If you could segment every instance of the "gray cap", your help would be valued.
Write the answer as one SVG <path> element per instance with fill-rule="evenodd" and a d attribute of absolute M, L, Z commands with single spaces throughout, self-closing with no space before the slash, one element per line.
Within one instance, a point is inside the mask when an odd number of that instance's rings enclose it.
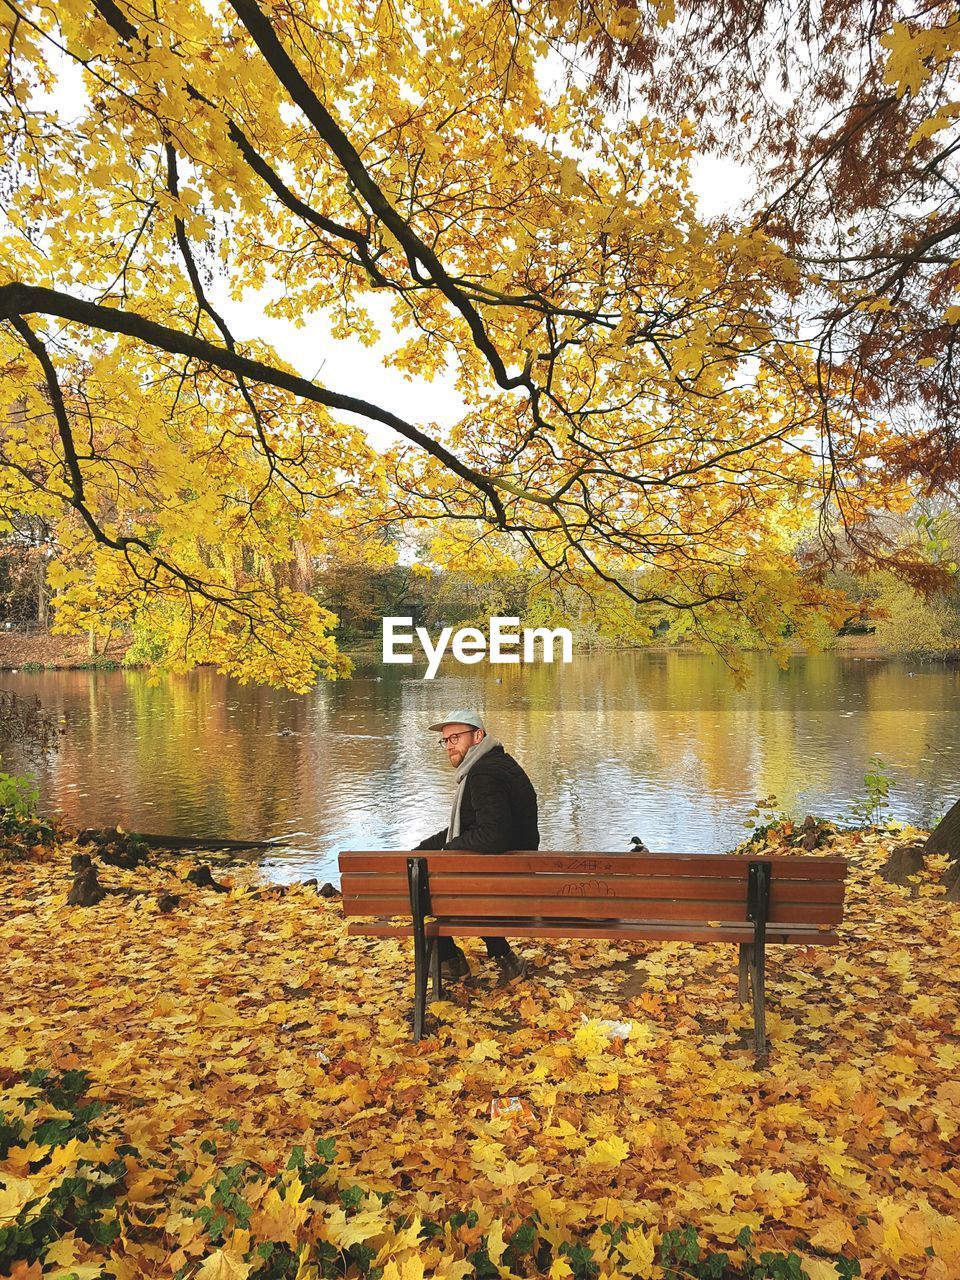
<path fill-rule="evenodd" d="M 486 732 L 484 724 L 480 716 L 475 710 L 459 709 L 452 712 L 441 720 L 428 726 L 428 731 L 441 731 L 445 726 L 456 723 L 461 723 Z"/>

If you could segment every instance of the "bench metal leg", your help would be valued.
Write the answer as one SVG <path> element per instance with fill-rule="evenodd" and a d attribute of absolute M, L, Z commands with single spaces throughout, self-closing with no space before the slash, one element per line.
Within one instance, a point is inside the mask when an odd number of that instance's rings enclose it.
<path fill-rule="evenodd" d="M 749 999 L 749 977 L 752 960 L 752 944 L 741 943 L 739 947 L 738 992 L 738 999 L 741 1006 Z"/>
<path fill-rule="evenodd" d="M 750 971 L 754 1020 L 755 1052 L 758 1057 L 765 1058 L 767 1054 L 767 1043 L 765 1027 L 765 934 L 771 899 L 771 871 L 769 863 L 757 861 L 750 863 L 748 879 L 748 918 L 754 923 L 754 941 L 750 949 Z"/>
<path fill-rule="evenodd" d="M 430 957 L 430 971 L 433 987 L 433 1000 L 442 1000 L 443 990 L 442 985 L 439 937 L 435 936 L 429 939 Z"/>
<path fill-rule="evenodd" d="M 414 939 L 415 947 L 415 998 L 414 1021 L 414 1041 L 419 1042 L 423 1037 L 426 1014 L 428 975 L 432 981 L 434 999 L 440 999 L 442 995 L 442 987 L 439 948 L 439 941 L 437 937 L 424 938 L 422 946 L 417 947 L 420 937 L 415 929 Z"/>
<path fill-rule="evenodd" d="M 765 1056 L 768 1048 L 765 1027 L 765 947 L 760 946 L 752 948 L 754 952 L 751 965 L 751 980 L 753 1003 L 755 1045 L 755 1051 L 758 1056 Z"/>
<path fill-rule="evenodd" d="M 425 1014 L 427 979 L 426 967 L 422 953 L 415 955 L 415 984 L 413 1040 L 418 1043 L 423 1037 Z"/>
<path fill-rule="evenodd" d="M 429 911 L 429 891 L 427 885 L 427 871 L 425 859 L 412 858 L 407 861 L 408 881 L 413 926 L 415 965 L 415 984 L 413 1038 L 416 1043 L 422 1039 L 424 1029 L 428 968 L 430 957 L 426 935 L 424 917 Z"/>

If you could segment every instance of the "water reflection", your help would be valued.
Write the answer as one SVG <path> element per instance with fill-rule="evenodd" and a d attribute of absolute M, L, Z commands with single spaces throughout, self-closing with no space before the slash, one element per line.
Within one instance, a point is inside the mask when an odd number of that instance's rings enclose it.
<path fill-rule="evenodd" d="M 863 789 L 862 777 L 872 752 L 880 752 L 898 782 L 891 796 L 895 816 L 928 824 L 957 796 L 960 671 L 956 666 L 824 656 L 796 659 L 786 672 L 758 656 L 746 689 L 736 690 L 721 663 L 698 654 L 578 654 L 570 667 L 445 667 L 432 683 L 410 667 L 361 666 L 352 681 L 322 686 L 306 696 L 237 685 L 205 669 L 152 687 L 141 673 L 56 672 L 0 676 L 0 687 L 39 694 L 46 708 L 66 716 L 68 728 L 61 750 L 35 769 L 44 805 L 84 825 L 121 825 L 129 829 L 242 838 L 284 837 L 295 847 L 271 859 L 279 879 L 326 873 L 338 847 L 407 847 L 446 821 L 453 777 L 434 736 L 422 729 L 447 707 L 477 705 L 505 746 L 523 762 L 540 792 L 543 847 L 588 850 L 626 848 L 637 833 L 653 848 L 720 851 L 742 838 L 744 813 L 758 796 L 775 793 L 786 812 L 838 816 Z M 10 745 L 3 750 L 5 770 L 17 771 L 29 763 Z"/>

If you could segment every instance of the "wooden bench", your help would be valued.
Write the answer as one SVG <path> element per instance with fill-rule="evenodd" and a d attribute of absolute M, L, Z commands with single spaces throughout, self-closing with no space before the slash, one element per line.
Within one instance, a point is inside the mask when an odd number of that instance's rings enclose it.
<path fill-rule="evenodd" d="M 415 964 L 414 1041 L 423 1036 L 428 972 L 432 978 L 435 999 L 443 996 L 437 938 L 479 936 L 549 939 L 573 938 L 739 944 L 739 1001 L 752 997 L 756 1052 L 764 1055 L 767 1047 L 764 1012 L 765 950 L 767 943 L 829 945 L 838 943 L 837 927 L 842 921 L 846 860 L 838 857 L 774 855 L 753 856 L 652 853 L 639 854 L 523 852 L 489 855 L 453 851 L 373 852 L 340 853 L 344 916 L 351 917 L 348 934 L 379 937 L 414 936 Z"/>

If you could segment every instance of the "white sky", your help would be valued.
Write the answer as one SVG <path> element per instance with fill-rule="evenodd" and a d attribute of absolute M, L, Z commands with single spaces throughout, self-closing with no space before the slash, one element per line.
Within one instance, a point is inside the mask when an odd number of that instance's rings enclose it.
<path fill-rule="evenodd" d="M 303 376 L 332 391 L 358 396 L 394 413 L 418 427 L 433 422 L 446 428 L 456 422 L 467 410 L 450 377 L 439 376 L 432 382 L 408 378 L 400 370 L 383 365 L 383 358 L 401 344 L 391 330 L 390 300 L 373 294 L 367 307 L 379 322 L 384 338 L 371 348 L 358 339 L 333 339 L 327 319 L 321 314 L 312 315 L 301 328 L 284 319 L 264 315 L 261 302 L 255 295 L 240 304 L 229 299 L 223 287 L 213 289 L 215 304 L 229 322 L 236 340 L 241 343 L 255 338 L 268 342 Z M 378 449 L 396 443 L 397 436 L 385 426 L 359 418 L 355 419 Z"/>

